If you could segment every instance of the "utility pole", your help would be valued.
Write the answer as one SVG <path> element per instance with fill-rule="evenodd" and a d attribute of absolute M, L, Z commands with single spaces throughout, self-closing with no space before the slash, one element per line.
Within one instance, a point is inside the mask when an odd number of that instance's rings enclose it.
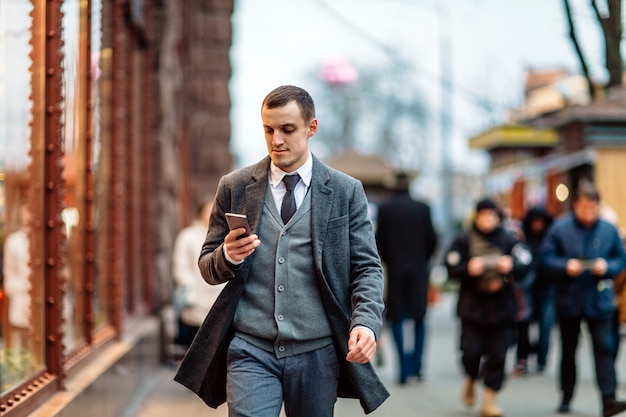
<path fill-rule="evenodd" d="M 451 34 L 445 30 L 450 28 L 450 22 L 447 2 L 438 2 L 437 6 L 439 26 L 440 68 L 440 84 L 441 94 L 440 99 L 441 103 L 440 114 L 441 154 L 441 176 L 442 198 L 443 226 L 442 232 L 445 242 L 448 239 L 453 231 L 453 217 L 452 213 L 453 203 L 452 158 L 452 123 L 453 107 L 452 92 L 452 65 Z"/>

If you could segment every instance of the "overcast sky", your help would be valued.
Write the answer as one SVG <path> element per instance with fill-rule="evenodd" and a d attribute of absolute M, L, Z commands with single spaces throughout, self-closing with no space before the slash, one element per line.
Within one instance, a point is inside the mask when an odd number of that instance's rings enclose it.
<path fill-rule="evenodd" d="M 251 164 L 266 155 L 260 116 L 260 104 L 264 96 L 276 86 L 284 84 L 297 84 L 307 89 L 312 88 L 310 74 L 316 71 L 329 56 L 340 55 L 351 61 L 355 67 L 379 66 L 390 58 L 387 49 L 411 64 L 415 71 L 416 82 L 426 98 L 431 120 L 423 134 L 439 139 L 441 135 L 438 118 L 441 113 L 441 43 L 447 43 L 450 58 L 453 97 L 452 120 L 453 163 L 458 170 L 484 171 L 487 163 L 485 157 L 468 158 L 467 138 L 492 124 L 504 120 L 508 108 L 521 104 L 525 68 L 565 68 L 578 73 L 578 64 L 568 37 L 561 0 L 332 0 L 236 0 L 233 18 L 233 45 L 231 51 L 233 74 L 231 82 L 232 108 L 232 149 L 240 165 Z M 583 45 L 591 61 L 593 73 L 601 77 L 602 47 L 592 13 L 586 0 L 571 0 Z M 480 107 L 476 102 L 485 99 L 490 108 Z M 318 135 L 311 140 L 325 140 Z"/>

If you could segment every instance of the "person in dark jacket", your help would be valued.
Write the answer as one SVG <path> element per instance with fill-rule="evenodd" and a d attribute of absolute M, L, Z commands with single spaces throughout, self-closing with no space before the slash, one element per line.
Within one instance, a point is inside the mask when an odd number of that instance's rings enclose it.
<path fill-rule="evenodd" d="M 525 375 L 528 371 L 528 359 L 532 351 L 536 354 L 536 370 L 541 373 L 545 370 L 551 332 L 554 320 L 554 300 L 555 284 L 552 278 L 539 263 L 539 250 L 544 238 L 553 219 L 543 206 L 535 206 L 529 208 L 522 222 L 522 232 L 524 241 L 531 252 L 533 259 L 527 274 L 516 284 L 523 294 L 524 308 L 518 322 L 518 340 L 516 354 L 517 362 L 515 368 L 515 375 Z M 538 338 L 536 343 L 530 341 L 530 325 L 537 321 Z"/>
<path fill-rule="evenodd" d="M 415 200 L 409 194 L 409 179 L 406 173 L 397 174 L 394 196 L 387 202 L 380 205 L 378 212 L 376 238 L 380 256 L 386 267 L 387 285 L 386 318 L 390 323 L 399 359 L 399 383 L 404 384 L 410 376 L 422 377 L 422 359 L 426 333 L 424 321 L 427 309 L 430 265 L 429 264 L 437 243 L 437 236 L 432 223 L 429 205 Z M 413 328 L 413 348 L 411 352 L 405 352 L 404 334 L 405 322 L 411 320 Z"/>
<path fill-rule="evenodd" d="M 560 385 L 562 397 L 557 412 L 569 413 L 577 377 L 576 366 L 576 353 L 582 320 L 587 323 L 593 346 L 596 379 L 602 399 L 603 417 L 609 417 L 626 410 L 626 403 L 615 399 L 617 385 L 611 343 L 612 316 L 615 310 L 615 296 L 613 288 L 613 278 L 626 266 L 626 254 L 616 228 L 600 218 L 600 194 L 592 182 L 582 181 L 574 198 L 571 212 L 556 220 L 547 235 L 541 250 L 541 262 L 557 279 L 556 300 L 556 312 L 560 328 L 561 346 Z"/>
<path fill-rule="evenodd" d="M 532 260 L 530 252 L 514 235 L 501 226 L 498 207 L 493 200 L 483 199 L 477 203 L 474 221 L 470 230 L 461 232 L 453 242 L 445 257 L 446 266 L 450 277 L 461 281 L 457 306 L 457 313 L 461 321 L 461 335 L 460 346 L 462 354 L 462 363 L 466 376 L 462 398 L 465 405 L 472 406 L 475 401 L 474 386 L 479 377 L 483 375 L 484 393 L 483 402 L 480 412 L 482 417 L 500 417 L 503 412 L 495 403 L 496 394 L 501 390 L 505 377 L 504 369 L 507 351 L 515 337 L 515 325 L 519 310 L 518 299 L 515 292 L 514 281 L 525 275 Z"/>

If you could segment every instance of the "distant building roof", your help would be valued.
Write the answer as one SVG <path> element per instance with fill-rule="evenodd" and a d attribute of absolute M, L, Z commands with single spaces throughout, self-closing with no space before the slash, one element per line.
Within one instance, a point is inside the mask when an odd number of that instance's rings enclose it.
<path fill-rule="evenodd" d="M 569 75 L 568 71 L 561 69 L 550 69 L 542 70 L 530 69 L 526 71 L 525 88 L 525 96 L 528 97 L 529 93 L 537 89 L 553 84 Z"/>
<path fill-rule="evenodd" d="M 543 115 L 539 116 L 532 120 L 528 120 L 529 125 L 539 128 L 557 128 L 575 122 L 606 122 L 619 124 L 623 125 L 626 124 L 626 88 L 621 87 L 615 87 L 606 92 L 604 97 L 595 100 L 588 105 L 578 105 L 570 106 L 552 114 Z"/>
<path fill-rule="evenodd" d="M 476 148 L 489 150 L 494 148 L 515 147 L 551 147 L 557 144 L 559 140 L 558 134 L 555 130 L 549 129 L 534 129 L 526 126 L 518 125 L 501 125 L 496 126 L 470 138 L 469 143 L 470 148 Z"/>
<path fill-rule="evenodd" d="M 365 185 L 377 185 L 386 186 L 393 183 L 396 174 L 396 170 L 382 158 L 377 155 L 373 155 L 365 154 L 351 149 L 338 154 L 324 160 L 326 164 L 353 177 L 358 179 Z"/>

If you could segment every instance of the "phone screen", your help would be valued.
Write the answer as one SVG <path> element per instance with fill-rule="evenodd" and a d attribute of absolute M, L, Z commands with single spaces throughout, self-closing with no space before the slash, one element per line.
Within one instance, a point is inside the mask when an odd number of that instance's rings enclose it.
<path fill-rule="evenodd" d="M 225 216 L 230 229 L 232 230 L 240 228 L 245 228 L 247 232 L 237 238 L 240 238 L 248 236 L 252 233 L 246 215 L 242 214 L 230 213 L 226 213 Z"/>

